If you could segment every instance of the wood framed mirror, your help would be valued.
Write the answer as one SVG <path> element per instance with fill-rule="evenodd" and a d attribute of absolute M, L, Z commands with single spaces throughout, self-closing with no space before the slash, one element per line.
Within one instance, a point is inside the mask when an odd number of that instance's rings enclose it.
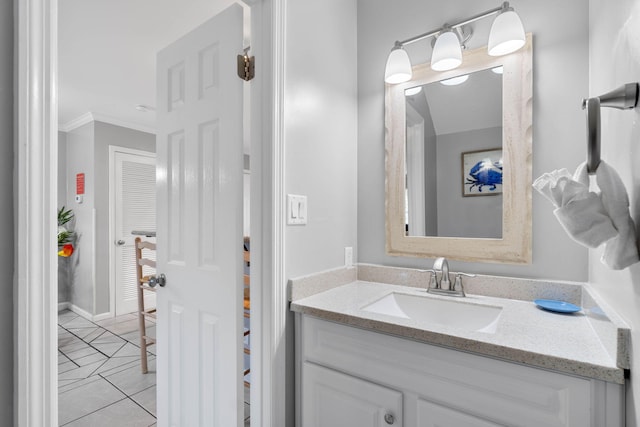
<path fill-rule="evenodd" d="M 465 261 L 526 264 L 531 262 L 532 104 L 532 36 L 528 33 L 526 45 L 514 53 L 500 57 L 488 56 L 486 47 L 464 52 L 462 66 L 446 72 L 432 71 L 429 63 L 413 66 L 413 79 L 405 83 L 386 86 L 385 98 L 386 200 L 386 250 L 389 255 L 424 257 L 444 257 Z"/>

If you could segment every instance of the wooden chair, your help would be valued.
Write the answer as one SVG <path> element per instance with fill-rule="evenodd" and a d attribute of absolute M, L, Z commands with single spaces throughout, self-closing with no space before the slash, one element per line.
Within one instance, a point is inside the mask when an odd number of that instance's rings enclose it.
<path fill-rule="evenodd" d="M 156 265 L 156 261 L 143 257 L 143 250 L 148 251 L 156 251 L 156 244 L 148 241 L 142 241 L 141 237 L 136 237 L 135 242 L 136 267 L 137 285 L 138 307 L 140 342 L 141 368 L 144 374 L 148 373 L 147 347 L 156 343 L 156 339 L 147 336 L 146 329 L 146 318 L 156 320 L 156 309 L 146 309 L 144 299 L 145 291 L 156 292 L 156 289 L 148 285 L 150 276 L 143 273 L 143 267 L 147 266 L 155 269 Z"/>
<path fill-rule="evenodd" d="M 250 322 L 250 277 L 249 271 L 250 265 L 250 256 L 249 237 L 244 237 L 244 267 L 245 271 L 244 276 L 244 316 L 246 321 Z M 244 355 L 250 355 L 250 323 L 249 324 L 249 328 L 245 328 L 244 335 Z M 250 382 L 248 376 L 250 373 L 250 367 L 245 364 L 244 371 L 244 384 L 248 389 L 250 386 Z"/>

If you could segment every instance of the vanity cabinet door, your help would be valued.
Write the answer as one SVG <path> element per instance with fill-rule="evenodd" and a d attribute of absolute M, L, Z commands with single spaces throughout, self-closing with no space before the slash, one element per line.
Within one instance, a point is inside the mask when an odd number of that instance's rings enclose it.
<path fill-rule="evenodd" d="M 424 400 L 418 400 L 417 409 L 417 426 L 422 427 L 436 427 L 445 426 L 468 427 L 500 427 L 500 425 L 484 420 L 468 414 Z"/>
<path fill-rule="evenodd" d="M 302 427 L 377 427 L 402 426 L 402 406 L 403 398 L 401 392 L 348 375 L 304 361 L 302 372 Z"/>

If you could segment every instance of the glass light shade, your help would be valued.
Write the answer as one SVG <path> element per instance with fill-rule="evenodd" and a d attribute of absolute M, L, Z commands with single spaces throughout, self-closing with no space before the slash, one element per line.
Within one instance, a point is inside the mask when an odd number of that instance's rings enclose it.
<path fill-rule="evenodd" d="M 508 54 L 514 52 L 522 47 L 525 43 L 525 32 L 521 21 L 516 12 L 511 9 L 500 14 L 495 18 L 490 31 L 488 43 L 488 54 L 492 56 L 499 56 Z"/>
<path fill-rule="evenodd" d="M 459 66 L 462 62 L 462 53 L 459 39 L 458 39 L 457 35 L 450 31 L 447 31 L 438 36 L 433 49 L 431 64 L 431 68 L 436 71 L 444 71 L 453 69 Z"/>
<path fill-rule="evenodd" d="M 408 81 L 412 78 L 412 67 L 407 52 L 401 47 L 394 47 L 388 57 L 385 70 L 385 82 L 391 84 L 396 84 Z"/>
<path fill-rule="evenodd" d="M 463 75 L 447 79 L 440 81 L 441 84 L 448 86 L 452 86 L 461 84 L 468 80 L 469 76 L 468 74 L 464 75 Z"/>

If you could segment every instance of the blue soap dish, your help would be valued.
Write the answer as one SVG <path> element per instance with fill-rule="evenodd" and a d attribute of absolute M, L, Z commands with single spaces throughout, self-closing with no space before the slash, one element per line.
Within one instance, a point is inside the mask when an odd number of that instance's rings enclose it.
<path fill-rule="evenodd" d="M 580 311 L 581 307 L 575 305 L 567 302 L 557 300 L 537 299 L 533 301 L 537 306 L 543 309 L 554 312 L 563 313 L 572 313 Z"/>

